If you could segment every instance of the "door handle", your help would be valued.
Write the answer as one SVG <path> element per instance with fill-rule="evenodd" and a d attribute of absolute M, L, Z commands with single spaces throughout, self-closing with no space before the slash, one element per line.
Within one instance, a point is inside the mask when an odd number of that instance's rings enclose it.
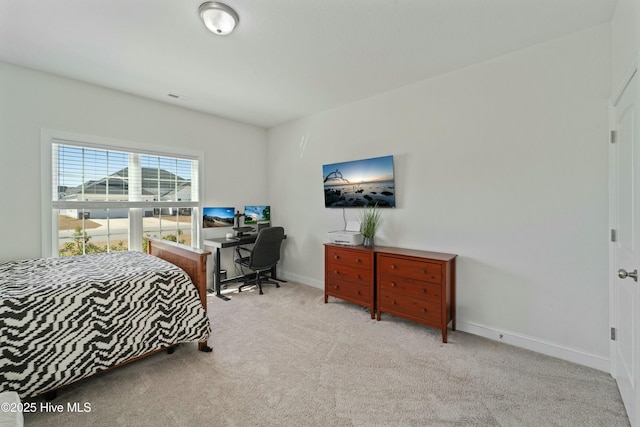
<path fill-rule="evenodd" d="M 619 269 L 618 272 L 618 277 L 622 279 L 629 277 L 633 278 L 636 283 L 638 280 L 638 271 L 636 268 L 633 272 L 628 272 L 624 269 Z"/>

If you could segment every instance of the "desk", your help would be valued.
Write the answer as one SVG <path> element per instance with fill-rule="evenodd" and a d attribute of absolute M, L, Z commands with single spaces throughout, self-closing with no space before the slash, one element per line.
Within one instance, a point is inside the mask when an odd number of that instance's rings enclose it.
<path fill-rule="evenodd" d="M 227 283 L 235 281 L 246 276 L 237 276 L 221 280 L 220 275 L 220 262 L 221 264 L 220 253 L 221 249 L 226 248 L 255 243 L 257 237 L 257 233 L 229 239 L 223 237 L 203 240 L 204 245 L 215 248 L 215 256 L 214 279 L 215 290 L 216 296 L 224 300 L 228 300 L 230 299 L 221 294 L 221 286 L 223 283 Z M 271 278 L 282 282 L 286 282 L 276 278 L 276 265 L 271 270 Z"/>

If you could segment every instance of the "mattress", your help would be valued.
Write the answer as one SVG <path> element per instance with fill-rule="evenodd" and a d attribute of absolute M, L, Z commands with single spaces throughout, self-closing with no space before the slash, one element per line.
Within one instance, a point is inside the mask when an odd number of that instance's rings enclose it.
<path fill-rule="evenodd" d="M 23 398 L 38 395 L 86 377 L 147 353 L 182 342 L 207 340 L 211 330 L 207 315 L 201 304 L 197 290 L 188 275 L 180 268 L 155 256 L 137 252 L 116 252 L 63 258 L 44 258 L 0 263 L 0 391 L 15 391 Z"/>

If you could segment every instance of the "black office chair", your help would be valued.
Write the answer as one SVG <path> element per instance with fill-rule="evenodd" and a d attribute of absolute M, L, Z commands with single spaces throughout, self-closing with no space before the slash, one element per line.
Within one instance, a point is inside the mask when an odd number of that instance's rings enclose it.
<path fill-rule="evenodd" d="M 254 246 L 251 250 L 241 247 L 237 247 L 237 252 L 239 256 L 235 262 L 256 272 L 256 278 L 248 280 L 238 288 L 239 293 L 245 287 L 257 285 L 259 289 L 259 294 L 263 294 L 262 285 L 267 283 L 274 284 L 278 287 L 280 287 L 276 281 L 269 280 L 265 280 L 261 273 L 269 271 L 276 265 L 280 258 L 280 248 L 285 236 L 283 227 L 268 227 L 260 230 L 256 239 Z M 249 256 L 241 257 L 241 251 L 249 252 Z"/>

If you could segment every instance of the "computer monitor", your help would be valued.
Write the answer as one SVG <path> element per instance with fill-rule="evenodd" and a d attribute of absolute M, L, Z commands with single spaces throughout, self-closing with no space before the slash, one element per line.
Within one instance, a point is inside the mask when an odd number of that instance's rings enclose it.
<path fill-rule="evenodd" d="M 260 222 L 270 222 L 270 206 L 266 205 L 255 205 L 253 206 L 245 206 L 244 215 L 245 215 L 244 224 L 256 224 Z"/>
<path fill-rule="evenodd" d="M 204 207 L 203 210 L 203 228 L 220 227 L 231 227 L 234 225 L 234 221 L 235 207 Z"/>

